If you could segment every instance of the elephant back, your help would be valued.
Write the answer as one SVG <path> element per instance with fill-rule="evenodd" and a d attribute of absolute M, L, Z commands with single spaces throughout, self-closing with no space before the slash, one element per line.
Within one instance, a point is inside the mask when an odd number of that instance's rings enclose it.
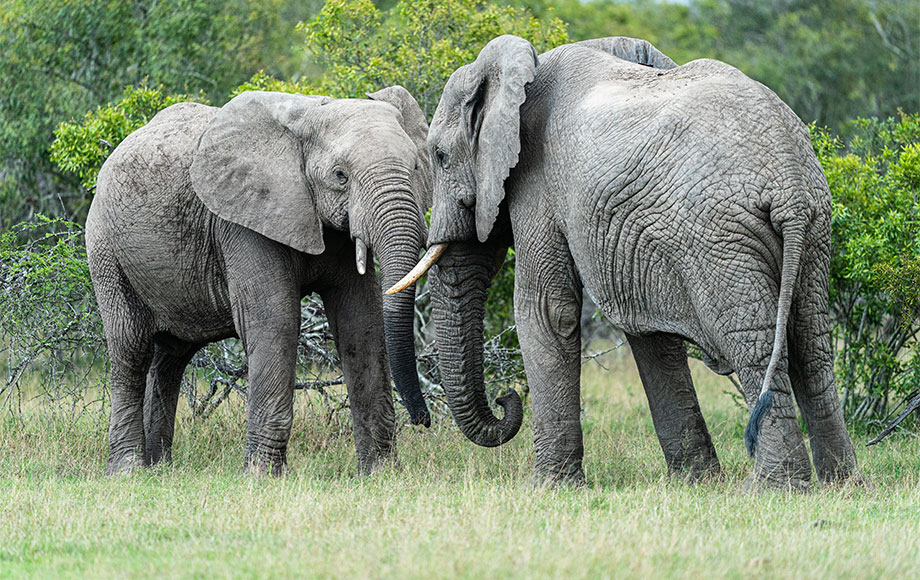
<path fill-rule="evenodd" d="M 122 204 L 129 203 L 131 198 L 138 196 L 146 198 L 167 194 L 159 184 L 169 181 L 173 186 L 182 185 L 175 180 L 181 171 L 185 176 L 184 182 L 188 182 L 188 170 L 198 146 L 198 142 L 208 124 L 217 112 L 217 108 L 195 103 L 177 103 L 157 113 L 150 122 L 132 133 L 119 144 L 100 169 L 95 199 L 104 199 L 110 196 L 117 196 Z M 148 203 L 156 203 L 151 198 Z"/>

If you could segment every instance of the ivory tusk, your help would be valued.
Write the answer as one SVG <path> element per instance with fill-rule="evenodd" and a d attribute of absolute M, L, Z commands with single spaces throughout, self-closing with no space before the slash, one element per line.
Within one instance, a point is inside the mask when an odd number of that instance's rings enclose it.
<path fill-rule="evenodd" d="M 366 259 L 368 251 L 367 247 L 361 238 L 357 237 L 355 238 L 356 258 L 356 265 L 359 275 L 364 275 L 366 271 Z"/>
<path fill-rule="evenodd" d="M 430 269 L 435 264 L 446 249 L 448 245 L 447 243 L 441 243 L 430 247 L 415 267 L 403 278 L 386 292 L 387 295 L 395 294 L 405 289 L 414 283 Z"/>

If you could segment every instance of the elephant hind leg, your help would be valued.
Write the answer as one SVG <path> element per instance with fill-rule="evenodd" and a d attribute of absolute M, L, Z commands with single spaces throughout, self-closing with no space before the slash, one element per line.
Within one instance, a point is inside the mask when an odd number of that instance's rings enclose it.
<path fill-rule="evenodd" d="M 146 380 L 146 392 L 144 406 L 144 417 L 146 452 L 147 465 L 170 461 L 177 405 L 182 377 L 186 367 L 201 345 L 186 344 L 172 345 L 168 349 L 158 343 L 155 347 L 152 362 Z"/>
<path fill-rule="evenodd" d="M 845 424 L 842 410 L 835 384 L 830 336 L 827 332 L 819 333 L 814 321 L 821 320 L 821 316 L 803 316 L 797 316 L 790 342 L 793 352 L 793 358 L 790 367 L 790 377 L 797 402 L 807 425 L 814 464 L 819 480 L 824 482 L 843 481 L 858 475 L 856 457 Z"/>
<path fill-rule="evenodd" d="M 718 474 L 721 468 L 696 396 L 687 360 L 686 347 L 682 339 L 676 335 L 657 333 L 643 336 L 627 335 L 649 403 L 656 432 L 670 473 L 676 476 L 687 476 L 695 480 Z"/>
<path fill-rule="evenodd" d="M 145 438 L 143 418 L 143 408 L 146 377 L 153 355 L 153 316 L 147 307 L 137 296 L 116 260 L 106 252 L 96 250 L 90 257 L 90 267 L 107 343 L 111 367 L 110 374 L 111 407 L 109 431 L 110 450 L 105 474 L 113 474 L 132 471 L 145 465 Z"/>
<path fill-rule="evenodd" d="M 807 490 L 811 476 L 811 465 L 799 425 L 796 418 L 794 405 L 785 356 L 773 378 L 771 389 L 774 401 L 772 407 L 766 415 L 755 454 L 754 472 L 744 486 L 749 489 L 763 486 L 800 491 Z M 738 372 L 747 400 L 749 408 L 753 409 L 759 395 L 766 370 L 766 364 L 750 367 L 742 367 Z M 763 360 L 770 358 L 768 352 Z"/>

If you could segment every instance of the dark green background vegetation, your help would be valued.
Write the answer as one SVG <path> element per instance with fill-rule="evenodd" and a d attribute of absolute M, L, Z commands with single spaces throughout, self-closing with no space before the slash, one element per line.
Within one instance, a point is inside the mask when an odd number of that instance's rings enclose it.
<path fill-rule="evenodd" d="M 917 346 L 920 299 L 920 4 L 914 0 L 703 0 L 675 3 L 636 0 L 623 2 L 454 0 L 372 3 L 368 0 L 214 0 L 104 1 L 0 0 L 0 225 L 5 233 L 0 241 L 0 345 L 11 367 L 60 355 L 63 342 L 86 344 L 99 326 L 85 315 L 91 297 L 73 227 L 64 222 L 43 223 L 40 229 L 13 226 L 42 214 L 83 223 L 99 166 L 115 145 L 159 110 L 177 100 L 195 99 L 220 105 L 243 89 L 264 89 L 353 96 L 391 84 L 406 85 L 430 116 L 449 72 L 473 59 L 483 44 L 500 33 L 525 36 L 541 51 L 571 40 L 618 35 L 646 38 L 679 63 L 702 57 L 724 60 L 775 90 L 813 130 L 814 142 L 835 198 L 831 300 L 839 352 L 837 368 L 848 417 L 865 425 L 882 420 L 907 394 L 920 389 L 920 353 Z M 487 330 L 494 334 L 512 322 L 511 293 L 514 272 L 507 267 L 496 281 Z M 12 377 L 0 386 L 0 398 L 13 386 Z M 497 342 L 513 347 L 510 333 Z"/>

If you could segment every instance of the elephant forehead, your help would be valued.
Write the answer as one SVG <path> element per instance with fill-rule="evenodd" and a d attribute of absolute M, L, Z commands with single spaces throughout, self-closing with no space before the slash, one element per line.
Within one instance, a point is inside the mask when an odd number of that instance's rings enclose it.
<path fill-rule="evenodd" d="M 459 125 L 460 111 L 463 100 L 469 98 L 477 86 L 478 78 L 471 64 L 467 64 L 456 70 L 450 77 L 445 85 L 437 108 L 433 116 L 429 131 L 429 144 L 436 143 L 442 136 L 441 132 L 448 127 L 455 127 Z"/>
<path fill-rule="evenodd" d="M 363 99 L 340 99 L 331 102 L 322 108 L 321 112 L 331 120 L 333 124 L 337 123 L 343 128 L 349 130 L 357 130 L 374 127 L 386 127 L 392 130 L 398 130 L 400 126 L 399 122 L 400 112 L 393 106 L 387 103 Z"/>
<path fill-rule="evenodd" d="M 388 150 L 393 152 L 414 151 L 414 144 L 400 123 L 400 112 L 390 104 L 358 99 L 344 99 L 328 104 L 324 112 L 326 119 L 321 137 L 326 137 L 333 147 L 352 151 L 365 156 L 376 152 L 376 156 Z"/>

